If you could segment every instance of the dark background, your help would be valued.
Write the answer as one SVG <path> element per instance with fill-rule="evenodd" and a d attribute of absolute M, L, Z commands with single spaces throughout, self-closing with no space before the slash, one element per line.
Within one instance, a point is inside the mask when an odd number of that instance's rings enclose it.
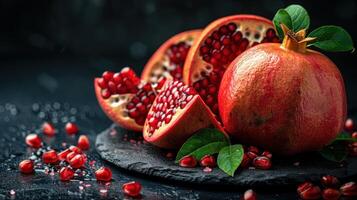
<path fill-rule="evenodd" d="M 42 122 L 57 119 L 56 127 L 61 127 L 68 119 L 73 119 L 90 137 L 93 145 L 96 134 L 110 125 L 110 120 L 105 117 L 97 104 L 93 90 L 93 78 L 108 69 L 119 70 L 125 66 L 132 66 L 139 73 L 152 53 L 167 39 L 177 33 L 190 29 L 203 28 L 213 20 L 224 16 L 241 13 L 257 14 L 272 19 L 277 9 L 296 3 L 303 5 L 309 12 L 311 19 L 311 29 L 330 24 L 342 26 L 350 33 L 356 44 L 357 32 L 357 4 L 356 0 L 322 1 L 313 0 L 297 1 L 269 0 L 264 1 L 256 0 L 182 0 L 178 1 L 160 0 L 46 0 L 0 0 L 0 164 L 0 199 L 9 197 L 9 189 L 16 189 L 18 199 L 31 198 L 37 199 L 53 197 L 65 199 L 74 198 L 66 190 L 78 191 L 78 185 L 65 185 L 41 175 L 30 178 L 20 176 L 17 170 L 18 161 L 25 158 L 26 147 L 22 142 L 25 135 L 32 131 L 36 131 Z M 113 198 L 122 198 L 118 192 L 120 185 L 129 180 L 140 180 L 144 186 L 143 194 L 148 199 L 215 199 L 219 198 L 236 199 L 244 189 L 240 189 L 238 194 L 230 190 L 226 191 L 193 187 L 186 187 L 166 182 L 162 183 L 123 172 L 112 167 L 116 181 L 112 189 L 116 191 L 111 194 Z M 348 101 L 349 115 L 355 115 L 357 108 L 357 97 L 356 93 L 357 79 L 356 53 L 324 53 L 336 63 L 345 79 Z M 287 190 L 279 188 L 257 191 L 266 199 L 296 199 L 295 186 Z M 93 190 L 84 197 L 97 198 L 102 197 L 97 190 Z M 56 139 L 59 145 L 65 134 L 62 132 Z M 91 155 L 101 163 L 93 147 Z M 63 110 L 53 110 L 53 105 L 62 105 Z M 34 112 L 36 105 L 40 105 L 41 110 Z M 95 189 L 101 188 L 96 184 Z M 74 108 L 77 113 L 72 113 Z"/>

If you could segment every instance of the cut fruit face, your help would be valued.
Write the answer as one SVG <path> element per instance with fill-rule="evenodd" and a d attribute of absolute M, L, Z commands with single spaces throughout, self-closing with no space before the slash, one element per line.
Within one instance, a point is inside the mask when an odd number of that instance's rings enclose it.
<path fill-rule="evenodd" d="M 222 127 L 216 119 L 214 115 L 205 104 L 193 88 L 185 85 L 181 82 L 177 81 L 167 81 L 162 90 L 157 96 L 147 116 L 143 131 L 145 140 L 161 148 L 174 149 L 179 148 L 192 134 L 201 129 L 213 126 L 224 132 Z"/>
<path fill-rule="evenodd" d="M 119 125 L 127 129 L 137 131 L 141 131 L 143 127 L 147 114 L 156 96 L 156 91 L 154 90 L 159 88 L 158 87 L 154 88 L 150 83 L 141 82 L 139 78 L 136 75 L 134 71 L 129 68 L 123 68 L 120 73 L 105 72 L 101 78 L 96 78 L 94 82 L 97 99 L 102 109 L 110 119 Z M 157 86 L 162 85 L 161 81 Z"/>
<path fill-rule="evenodd" d="M 219 19 L 213 22 L 205 28 L 190 50 L 185 63 L 183 75 L 183 80 L 185 83 L 194 87 L 201 97 L 214 113 L 218 114 L 217 93 L 220 82 L 225 71 L 230 63 L 245 50 L 257 44 L 269 42 L 279 42 L 279 38 L 276 34 L 275 30 L 271 21 L 262 17 L 251 15 L 235 15 Z"/>
<path fill-rule="evenodd" d="M 187 54 L 194 41 L 199 35 L 201 32 L 201 30 L 191 30 L 184 32 L 180 33 L 172 37 L 159 47 L 159 49 L 154 53 L 145 66 L 141 76 L 142 80 L 147 82 L 156 83 L 159 79 L 163 77 L 167 79 L 182 80 L 182 74 L 183 66 L 187 56 Z"/>

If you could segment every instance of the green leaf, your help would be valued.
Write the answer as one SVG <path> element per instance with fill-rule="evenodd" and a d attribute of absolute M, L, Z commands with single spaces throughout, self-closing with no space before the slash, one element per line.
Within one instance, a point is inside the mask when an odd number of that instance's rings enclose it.
<path fill-rule="evenodd" d="M 218 167 L 222 170 L 227 174 L 231 176 L 233 176 L 235 172 L 241 163 L 243 159 L 244 151 L 243 146 L 239 144 L 235 144 L 237 145 L 232 145 L 225 147 L 222 149 L 220 151 L 218 155 L 217 160 Z"/>
<path fill-rule="evenodd" d="M 320 151 L 319 152 L 321 156 L 328 160 L 335 162 L 341 162 L 347 158 L 348 152 L 345 142 L 337 141 L 333 143 L 332 144 L 325 147 Z"/>
<path fill-rule="evenodd" d="M 353 142 L 357 142 L 357 138 L 352 138 L 351 134 L 344 132 L 341 133 L 337 136 L 333 142 L 338 141 L 346 141 Z"/>
<path fill-rule="evenodd" d="M 304 29 L 308 29 L 310 24 L 310 18 L 307 11 L 301 6 L 296 4 L 292 4 L 294 5 L 291 5 L 286 8 L 285 7 L 286 12 L 290 15 L 292 23 L 292 29 L 294 32 L 298 32 L 300 30 Z"/>
<path fill-rule="evenodd" d="M 312 45 L 326 51 L 337 52 L 345 51 L 349 51 L 353 50 L 353 42 L 351 37 L 347 31 L 340 27 L 339 26 L 327 25 L 328 26 L 323 26 L 316 29 L 309 34 L 308 37 L 315 37 L 318 39 L 309 45 L 310 46 Z"/>
<path fill-rule="evenodd" d="M 212 155 L 218 153 L 224 147 L 228 146 L 230 144 L 227 142 L 214 142 L 210 143 L 197 149 L 188 155 L 192 155 L 193 156 L 198 160 L 200 160 L 203 156 L 208 155 Z"/>
<path fill-rule="evenodd" d="M 210 151 L 213 152 L 218 151 L 216 150 L 221 144 L 210 144 L 212 143 L 219 142 L 226 143 L 226 147 L 229 143 L 229 142 L 226 136 L 221 132 L 216 129 L 201 129 L 200 131 L 192 136 L 183 144 L 178 153 L 176 157 L 176 162 L 177 162 L 183 157 L 187 155 L 191 154 L 195 152 L 196 157 L 197 159 L 201 159 L 197 156 L 201 155 L 201 152 L 205 152 L 209 154 L 215 154 L 213 153 L 209 153 Z M 201 148 L 200 152 L 196 150 Z"/>
<path fill-rule="evenodd" d="M 286 10 L 282 9 L 279 9 L 275 15 L 273 19 L 273 22 L 278 33 L 280 39 L 282 40 L 284 38 L 284 34 L 281 28 L 281 24 L 287 25 L 286 26 L 290 29 L 292 29 L 292 22 L 291 18 L 289 14 Z"/>

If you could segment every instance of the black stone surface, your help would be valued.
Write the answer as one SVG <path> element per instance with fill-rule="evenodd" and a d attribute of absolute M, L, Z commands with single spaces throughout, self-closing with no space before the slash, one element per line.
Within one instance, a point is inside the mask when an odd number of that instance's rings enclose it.
<path fill-rule="evenodd" d="M 357 158 L 350 157 L 346 162 L 342 164 L 330 162 L 324 159 L 316 153 L 309 155 L 304 155 L 286 158 L 275 158 L 273 161 L 273 168 L 270 170 L 248 169 L 236 172 L 235 177 L 229 177 L 216 167 L 211 173 L 203 172 L 202 168 L 183 168 L 175 164 L 173 160 L 166 157 L 165 152 L 147 143 L 136 142 L 140 136 L 140 134 L 128 131 L 115 125 L 110 127 L 97 136 L 96 147 L 101 157 L 121 168 L 147 175 L 174 181 L 178 181 L 203 185 L 222 185 L 252 187 L 263 186 L 276 187 L 284 185 L 295 185 L 307 179 L 314 181 L 318 181 L 322 175 L 328 174 L 336 176 L 342 179 L 352 179 L 357 180 Z"/>

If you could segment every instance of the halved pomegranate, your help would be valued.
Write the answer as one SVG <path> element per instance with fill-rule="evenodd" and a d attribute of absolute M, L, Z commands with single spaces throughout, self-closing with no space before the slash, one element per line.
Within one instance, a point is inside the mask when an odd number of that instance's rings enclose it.
<path fill-rule="evenodd" d="M 145 81 L 154 83 L 158 81 L 162 77 L 169 79 L 182 80 L 182 72 L 184 63 L 188 52 L 193 43 L 194 40 L 198 37 L 202 30 L 190 30 L 177 34 L 169 39 L 159 47 L 155 53 L 151 57 L 145 66 L 141 76 L 141 79 Z"/>
<path fill-rule="evenodd" d="M 137 131 L 141 131 L 143 127 L 147 114 L 156 96 L 156 89 L 161 88 L 164 80 L 163 80 L 153 88 L 151 84 L 140 81 L 133 70 L 129 68 L 123 68 L 120 73 L 104 72 L 102 78 L 96 78 L 94 82 L 96 95 L 100 105 L 109 118 L 119 125 L 127 129 Z"/>
<path fill-rule="evenodd" d="M 192 134 L 200 129 L 213 126 L 224 132 L 222 127 L 216 119 L 214 115 L 205 104 L 195 90 L 191 87 L 184 85 L 183 82 L 177 81 L 167 81 L 162 90 L 157 96 L 147 116 L 143 131 L 144 139 L 149 142 L 159 147 L 163 148 L 172 149 L 179 148 Z"/>
<path fill-rule="evenodd" d="M 183 74 L 183 82 L 194 87 L 201 97 L 214 113 L 218 114 L 217 93 L 223 74 L 230 63 L 239 55 L 248 48 L 260 43 L 271 42 L 279 42 L 279 39 L 276 34 L 275 30 L 271 21 L 265 18 L 253 15 L 235 15 L 218 19 L 210 24 L 204 29 L 191 48 L 185 62 Z"/>

